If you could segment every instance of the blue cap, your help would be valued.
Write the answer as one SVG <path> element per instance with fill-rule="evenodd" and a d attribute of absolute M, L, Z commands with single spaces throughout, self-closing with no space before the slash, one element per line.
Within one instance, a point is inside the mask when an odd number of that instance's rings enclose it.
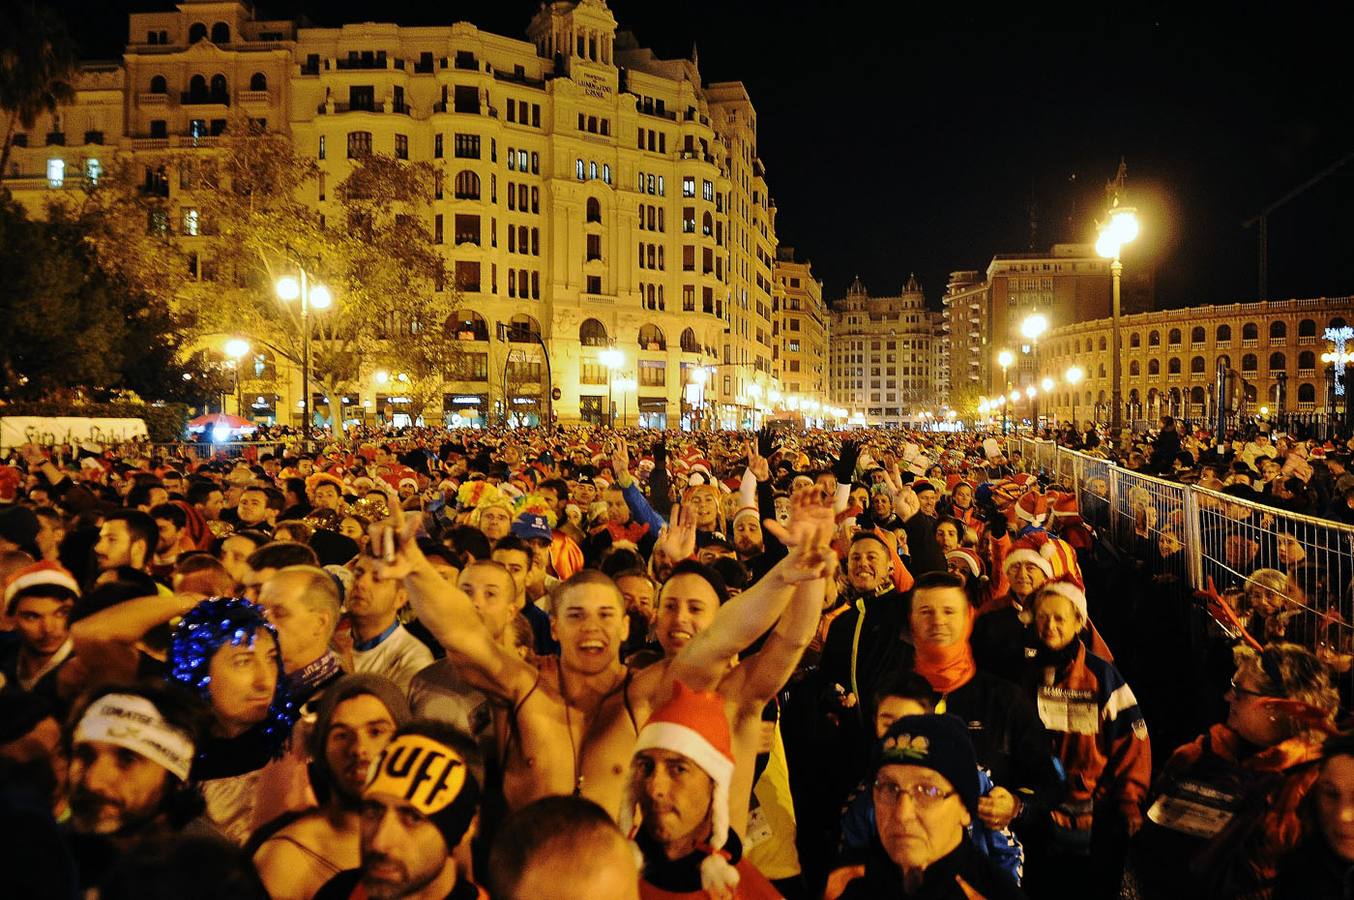
<path fill-rule="evenodd" d="M 516 518 L 511 527 L 511 533 L 515 536 L 525 540 L 542 539 L 549 541 L 553 539 L 553 533 L 546 518 L 540 514 L 523 513 Z"/>

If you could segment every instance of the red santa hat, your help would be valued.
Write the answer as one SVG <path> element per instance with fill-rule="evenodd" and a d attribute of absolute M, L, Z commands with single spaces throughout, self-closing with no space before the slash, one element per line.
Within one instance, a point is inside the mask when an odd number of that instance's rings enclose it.
<path fill-rule="evenodd" d="M 971 548 L 959 547 L 945 553 L 946 560 L 958 559 L 963 561 L 970 573 L 970 577 L 981 578 L 984 574 L 982 561 L 977 552 Z"/>
<path fill-rule="evenodd" d="M 1048 582 L 1041 588 L 1040 593 L 1054 593 L 1067 599 L 1080 613 L 1083 622 L 1089 621 L 1088 607 L 1084 590 L 1077 581 L 1070 578 L 1065 578 Z"/>
<path fill-rule="evenodd" d="M 1079 515 L 1077 500 L 1075 493 L 1069 492 L 1064 493 L 1058 492 L 1049 492 L 1047 495 L 1050 501 L 1050 515 L 1055 518 L 1075 516 Z"/>
<path fill-rule="evenodd" d="M 1007 554 L 1003 563 L 1003 571 L 1008 571 L 1014 566 L 1020 563 L 1032 563 L 1042 571 L 1047 579 L 1052 579 L 1054 575 L 1053 567 L 1049 558 L 1044 554 L 1043 549 L 1049 543 L 1046 534 L 1026 535 L 1012 545 L 1011 549 Z"/>
<path fill-rule="evenodd" d="M 1040 528 L 1047 518 L 1049 510 L 1047 497 L 1035 491 L 1030 491 L 1019 498 L 1016 503 L 1016 516 L 1021 521 Z"/>
<path fill-rule="evenodd" d="M 712 830 L 708 843 L 701 848 L 709 853 L 700 866 L 702 888 L 713 896 L 721 896 L 732 891 L 739 881 L 738 871 L 729 864 L 727 854 L 722 851 L 729 834 L 729 806 L 731 784 L 735 767 L 730 728 L 724 707 L 724 700 L 718 693 L 693 691 L 680 681 L 674 681 L 672 698 L 651 715 L 637 737 L 634 747 L 634 754 L 651 749 L 662 749 L 685 756 L 706 773 L 714 783 L 711 804 Z M 636 832 L 635 811 L 638 801 L 631 782 L 625 789 L 619 819 L 620 829 L 630 837 Z"/>
<path fill-rule="evenodd" d="M 23 595 L 38 593 L 42 596 L 67 596 L 71 599 L 79 599 L 80 591 L 78 583 L 72 574 L 58 563 L 50 561 L 40 561 L 16 570 L 7 581 L 4 588 L 4 607 L 8 615 L 13 613 L 13 603 Z"/>

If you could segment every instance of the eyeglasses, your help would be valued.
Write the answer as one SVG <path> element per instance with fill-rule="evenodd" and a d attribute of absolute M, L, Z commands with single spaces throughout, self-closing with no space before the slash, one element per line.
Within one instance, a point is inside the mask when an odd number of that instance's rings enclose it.
<path fill-rule="evenodd" d="M 917 808 L 932 808 L 945 799 L 956 794 L 953 790 L 947 791 L 933 785 L 921 784 L 906 786 L 890 781 L 876 781 L 873 786 L 873 793 L 876 804 L 891 807 L 897 806 L 904 795 L 910 796 Z"/>
<path fill-rule="evenodd" d="M 1234 677 L 1230 682 L 1230 688 L 1233 693 L 1238 696 L 1244 696 L 1265 697 L 1269 695 L 1259 691 L 1250 690 L 1240 686 Z"/>

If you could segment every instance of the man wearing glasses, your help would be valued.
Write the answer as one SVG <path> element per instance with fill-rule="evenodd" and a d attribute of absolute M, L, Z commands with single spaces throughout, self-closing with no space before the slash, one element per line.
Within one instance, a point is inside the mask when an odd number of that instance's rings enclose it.
<path fill-rule="evenodd" d="M 904 716 L 893 723 L 882 741 L 873 792 L 879 842 L 866 864 L 865 874 L 847 885 L 841 899 L 911 896 L 959 899 L 977 897 L 987 900 L 1020 900 L 1027 896 L 1006 875 L 970 844 L 964 828 L 977 814 L 979 783 L 976 756 L 964 723 L 951 715 Z"/>

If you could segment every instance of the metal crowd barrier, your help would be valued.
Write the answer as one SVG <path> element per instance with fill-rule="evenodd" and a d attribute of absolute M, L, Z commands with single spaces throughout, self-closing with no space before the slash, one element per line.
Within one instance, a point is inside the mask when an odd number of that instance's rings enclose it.
<path fill-rule="evenodd" d="M 1210 579 L 1238 613 L 1246 627 L 1259 642 L 1292 641 L 1312 649 L 1333 668 L 1347 708 L 1354 699 L 1354 526 L 1284 511 L 1200 487 L 1184 485 L 1110 465 L 1107 460 L 1059 447 L 1049 472 L 1058 482 L 1077 489 L 1082 516 L 1123 560 L 1139 560 L 1150 566 L 1154 574 L 1174 575 L 1194 590 L 1204 589 Z M 1042 448 L 1030 447 L 1030 458 L 1041 459 Z"/>
<path fill-rule="evenodd" d="M 281 443 L 263 442 L 203 442 L 194 441 L 168 444 L 153 444 L 149 446 L 168 457 L 184 459 L 201 460 L 216 458 L 234 458 L 243 457 L 254 460 L 261 454 L 268 453 L 279 454 L 285 446 Z"/>

